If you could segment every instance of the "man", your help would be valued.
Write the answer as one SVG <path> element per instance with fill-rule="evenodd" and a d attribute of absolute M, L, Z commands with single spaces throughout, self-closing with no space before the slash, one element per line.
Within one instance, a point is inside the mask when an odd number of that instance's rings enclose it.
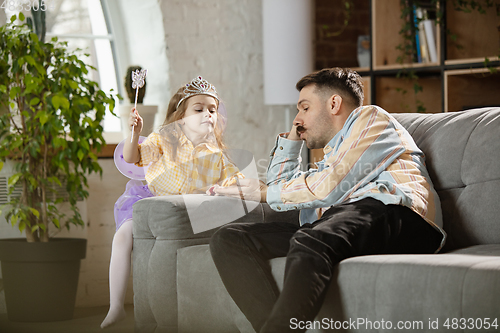
<path fill-rule="evenodd" d="M 291 321 L 312 321 L 319 311 L 336 265 L 343 259 L 360 255 L 394 253 L 435 253 L 442 247 L 446 236 L 442 228 L 440 205 L 424 164 L 424 156 L 406 130 L 387 112 L 377 106 L 362 106 L 363 96 L 361 77 L 350 69 L 332 68 L 307 75 L 295 85 L 300 92 L 296 115 L 290 133 L 279 135 L 272 151 L 268 172 L 267 187 L 248 180 L 241 181 L 241 190 L 247 199 L 266 201 L 276 211 L 300 210 L 300 225 L 289 223 L 236 223 L 224 225 L 212 238 L 210 247 L 215 264 L 228 291 L 257 332 L 291 332 Z M 303 172 L 299 171 L 300 151 L 304 140 L 310 149 L 323 148 L 325 156 L 317 168 Z M 283 289 L 280 293 L 272 276 L 268 260 L 286 255 L 286 262 Z M 215 188 L 218 195 L 240 196 L 238 188 Z M 323 213 L 319 219 L 316 211 L 318 207 Z"/>

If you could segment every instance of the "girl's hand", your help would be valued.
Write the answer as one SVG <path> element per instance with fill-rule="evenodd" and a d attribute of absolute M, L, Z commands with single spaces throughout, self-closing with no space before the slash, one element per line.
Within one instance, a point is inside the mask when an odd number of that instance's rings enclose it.
<path fill-rule="evenodd" d="M 229 187 L 223 187 L 218 185 L 214 185 L 213 189 L 209 192 L 207 190 L 207 194 L 212 195 L 212 191 L 216 195 L 222 195 L 237 198 L 244 200 L 248 200 L 260 202 L 266 202 L 267 196 L 267 185 L 261 181 L 257 179 L 244 178 L 238 180 L 237 185 L 227 186 Z"/>
<path fill-rule="evenodd" d="M 143 126 L 143 119 L 139 115 L 136 109 L 132 107 L 130 114 L 128 123 L 130 130 L 134 125 L 134 133 L 131 133 L 131 138 L 125 139 L 125 144 L 123 150 L 123 156 L 124 160 L 128 163 L 134 163 L 139 162 L 140 158 L 140 153 L 138 144 L 139 136 Z"/>
<path fill-rule="evenodd" d="M 129 129 L 132 129 L 133 125 L 134 127 L 134 133 L 138 135 L 141 133 L 143 126 L 143 120 L 141 116 L 139 115 L 138 111 L 134 108 L 132 108 L 129 119 Z"/>

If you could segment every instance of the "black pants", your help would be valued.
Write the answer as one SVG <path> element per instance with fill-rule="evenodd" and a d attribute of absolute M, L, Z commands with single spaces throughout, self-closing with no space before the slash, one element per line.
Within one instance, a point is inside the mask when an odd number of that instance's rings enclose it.
<path fill-rule="evenodd" d="M 227 224 L 216 232 L 210 242 L 211 253 L 226 289 L 257 332 L 289 332 L 291 318 L 301 321 L 314 320 L 321 306 L 333 274 L 334 267 L 343 259 L 356 256 L 372 254 L 407 253 L 432 253 L 436 251 L 441 241 L 441 234 L 410 209 L 400 205 L 385 205 L 376 199 L 368 198 L 353 203 L 334 206 L 327 210 L 320 219 L 311 224 L 306 224 L 300 227 L 296 224 L 284 222 L 278 223 L 239 223 Z M 277 257 L 286 256 L 286 262 L 283 289 L 280 293 L 271 272 L 268 260 Z"/>

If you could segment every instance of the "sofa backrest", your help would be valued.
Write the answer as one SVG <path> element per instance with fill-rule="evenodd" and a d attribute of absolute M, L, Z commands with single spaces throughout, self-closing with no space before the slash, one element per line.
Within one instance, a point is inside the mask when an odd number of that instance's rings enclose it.
<path fill-rule="evenodd" d="M 392 114 L 396 119 L 406 128 L 413 137 L 416 143 L 426 156 L 426 164 L 435 187 L 441 200 L 443 213 L 444 228 L 448 235 L 447 244 L 443 250 L 447 251 L 472 245 L 500 243 L 500 107 L 469 110 L 458 112 L 431 114 Z"/>

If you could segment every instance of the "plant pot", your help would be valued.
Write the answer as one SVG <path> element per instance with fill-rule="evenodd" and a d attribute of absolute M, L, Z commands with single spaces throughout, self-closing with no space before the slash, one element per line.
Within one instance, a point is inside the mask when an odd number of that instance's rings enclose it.
<path fill-rule="evenodd" d="M 158 110 L 158 106 L 154 105 L 149 105 L 137 104 L 137 109 L 140 115 L 143 119 L 143 128 L 140 135 L 147 136 L 154 130 L 154 126 L 155 116 Z M 134 105 L 132 104 L 122 104 L 124 105 L 119 105 L 119 109 L 121 121 L 122 132 L 124 139 L 129 137 L 131 131 L 128 125 L 128 123 L 130 112 Z"/>
<path fill-rule="evenodd" d="M 75 305 L 81 259 L 85 258 L 87 240 L 76 238 L 53 238 L 48 242 L 29 243 L 24 239 L 0 239 L 0 257 L 8 319 L 12 321 L 31 322 L 59 321 L 72 319 Z"/>

